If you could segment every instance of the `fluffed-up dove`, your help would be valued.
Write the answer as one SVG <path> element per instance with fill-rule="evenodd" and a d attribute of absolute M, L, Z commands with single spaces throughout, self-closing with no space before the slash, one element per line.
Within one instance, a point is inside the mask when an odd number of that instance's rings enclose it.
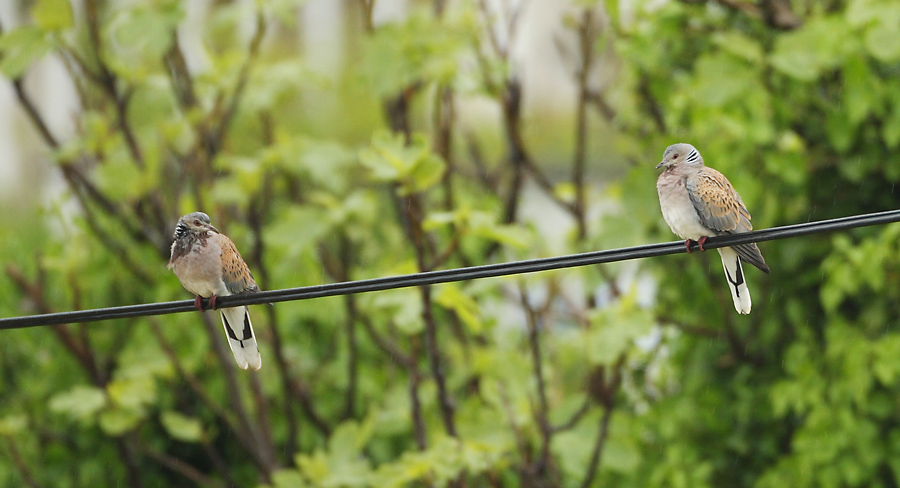
<path fill-rule="evenodd" d="M 249 269 L 231 240 L 211 225 L 209 216 L 202 212 L 194 212 L 181 217 L 176 225 L 168 268 L 173 270 L 185 289 L 196 295 L 195 306 L 202 311 L 201 297 L 209 298 L 210 307 L 216 310 L 216 298 L 220 296 L 260 292 L 258 287 Z M 229 344 L 238 365 L 243 369 L 251 368 L 258 371 L 261 366 L 261 360 L 247 305 L 219 309 Z"/>

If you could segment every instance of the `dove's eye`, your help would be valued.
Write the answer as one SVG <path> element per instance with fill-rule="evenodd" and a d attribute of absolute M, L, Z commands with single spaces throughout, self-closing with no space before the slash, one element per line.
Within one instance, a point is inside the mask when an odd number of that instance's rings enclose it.
<path fill-rule="evenodd" d="M 195 226 L 200 226 L 201 224 L 199 220 L 195 220 L 194 223 Z"/>

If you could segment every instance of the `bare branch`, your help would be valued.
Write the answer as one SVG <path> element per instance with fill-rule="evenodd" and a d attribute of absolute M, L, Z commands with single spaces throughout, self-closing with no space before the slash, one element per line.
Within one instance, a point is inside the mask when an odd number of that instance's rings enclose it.
<path fill-rule="evenodd" d="M 42 485 L 38 483 L 27 464 L 22 457 L 12 437 L 8 436 L 6 438 L 8 451 L 13 464 L 20 474 L 25 485 L 31 488 L 41 488 Z"/>
<path fill-rule="evenodd" d="M 206 475 L 187 463 L 178 458 L 169 455 L 163 452 L 157 450 L 142 442 L 138 442 L 138 447 L 142 454 L 168 469 L 179 474 L 197 485 L 203 487 L 211 486 L 216 487 L 224 486 L 221 482 Z"/>
<path fill-rule="evenodd" d="M 524 285 L 519 283 L 519 300 L 525 312 L 528 330 L 528 338 L 532 363 L 532 372 L 536 383 L 538 403 L 534 413 L 536 418 L 541 437 L 540 455 L 534 468 L 535 475 L 544 478 L 551 469 L 551 463 L 550 450 L 553 431 L 549 421 L 549 405 L 546 392 L 546 384 L 543 372 L 543 361 L 540 348 L 539 313 L 529 302 Z"/>
<path fill-rule="evenodd" d="M 609 426 L 615 403 L 616 393 L 621 386 L 622 372 L 627 355 L 623 352 L 613 366 L 603 366 L 599 369 L 600 375 L 594 378 L 598 384 L 596 389 L 601 390 L 598 399 L 604 408 L 604 413 L 601 418 L 587 473 L 581 485 L 582 488 L 590 487 L 598 470 L 608 434 Z M 607 369 L 613 370 L 611 375 L 606 375 Z"/>

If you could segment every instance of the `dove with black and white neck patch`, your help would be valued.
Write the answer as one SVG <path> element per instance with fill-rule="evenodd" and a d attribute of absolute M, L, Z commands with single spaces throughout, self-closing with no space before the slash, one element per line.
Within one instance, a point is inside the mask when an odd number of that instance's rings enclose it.
<path fill-rule="evenodd" d="M 669 146 L 664 153 L 662 161 L 655 168 L 665 168 L 656 183 L 663 217 L 673 232 L 685 240 L 689 251 L 691 241 L 697 241 L 702 251 L 707 237 L 747 232 L 752 230 L 751 217 L 740 196 L 723 174 L 706 166 L 700 153 L 690 144 L 680 143 Z M 751 264 L 766 273 L 770 271 L 756 244 L 748 243 L 718 249 L 723 265 L 736 310 L 742 314 L 750 314 L 751 300 L 743 271 L 742 262 Z"/>
<path fill-rule="evenodd" d="M 181 217 L 176 225 L 168 268 L 172 270 L 186 289 L 196 295 L 195 306 L 202 311 L 201 297 L 209 299 L 210 308 L 216 309 L 216 297 L 259 292 L 258 287 L 249 269 L 231 240 L 211 225 L 209 216 L 202 212 L 194 212 Z M 243 369 L 260 370 L 261 360 L 247 305 L 219 309 L 224 329 L 237 364 Z"/>

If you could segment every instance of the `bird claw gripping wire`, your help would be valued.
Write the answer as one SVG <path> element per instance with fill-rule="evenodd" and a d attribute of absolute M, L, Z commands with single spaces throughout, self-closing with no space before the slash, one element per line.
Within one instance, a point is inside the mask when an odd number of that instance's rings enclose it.
<path fill-rule="evenodd" d="M 707 236 L 702 236 L 699 240 L 695 241 L 690 239 L 685 240 L 686 253 L 692 253 L 691 246 L 694 242 L 697 242 L 700 252 L 705 251 L 704 247 L 703 247 L 708 238 Z"/>

